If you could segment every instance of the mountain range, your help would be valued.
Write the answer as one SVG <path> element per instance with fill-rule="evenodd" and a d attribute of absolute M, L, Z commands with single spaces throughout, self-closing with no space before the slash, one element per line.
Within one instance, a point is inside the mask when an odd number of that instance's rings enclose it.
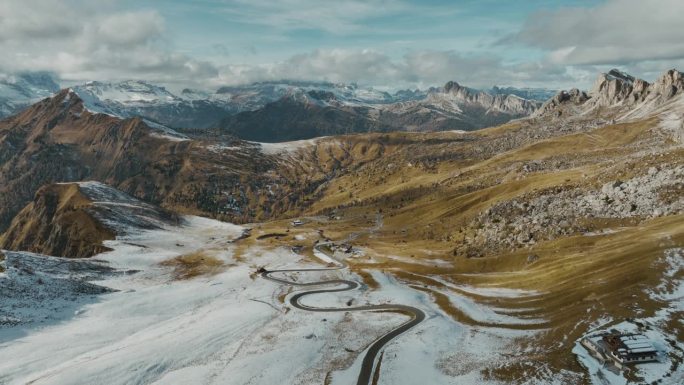
<path fill-rule="evenodd" d="M 372 88 L 365 88 L 352 84 L 295 81 L 265 82 L 241 86 L 221 87 L 214 92 L 184 88 L 178 95 L 164 87 L 143 81 L 132 81 L 113 82 L 92 81 L 71 87 L 89 110 L 122 118 L 137 117 L 174 129 L 197 132 L 209 128 L 250 140 L 279 141 L 308 138 L 337 133 L 408 130 L 413 131 L 460 129 L 467 130 L 480 128 L 528 115 L 553 92 L 541 89 L 494 88 L 484 91 L 463 87 L 454 82 L 424 90 L 401 90 L 392 94 Z M 0 117 L 12 115 L 39 99 L 55 93 L 59 88 L 49 74 L 24 74 L 17 77 L 8 77 L 0 86 Z"/>
<path fill-rule="evenodd" d="M 256 379 L 265 371 L 263 354 L 283 349 L 306 345 L 307 352 L 335 351 L 331 358 L 296 365 L 306 382 L 320 383 L 347 367 L 388 330 L 386 321 L 374 337 L 358 332 L 365 313 L 348 312 L 348 307 L 399 299 L 430 314 L 415 330 L 388 346 L 381 368 L 396 368 L 415 346 L 443 384 L 485 378 L 492 383 L 604 383 L 606 375 L 623 382 L 676 384 L 684 374 L 681 318 L 684 230 L 684 89 L 681 72 L 670 69 L 651 83 L 615 70 L 598 76 L 593 89 L 561 91 L 542 104 L 516 95 L 477 91 L 452 82 L 425 92 L 400 91 L 402 102 L 383 92 L 371 94 L 332 85 L 326 90 L 300 85 L 267 102 L 261 94 L 225 89 L 221 94 L 232 101 L 238 94 L 249 109 L 224 117 L 218 127 L 190 130 L 134 114 L 121 116 L 132 105 L 185 103 L 191 99 L 221 99 L 187 89 L 180 98 L 165 90 L 133 83 L 123 88 L 91 84 L 89 90 L 66 88 L 0 121 L 0 296 L 11 305 L 0 309 L 0 328 L 28 330 L 31 338 L 10 339 L 2 350 L 0 382 L 30 382 L 47 365 L 11 359 L 32 346 L 62 349 L 42 342 L 66 335 L 64 346 L 82 337 L 88 345 L 75 353 L 61 349 L 53 372 L 71 381 L 88 371 L 94 384 L 111 373 L 112 362 L 130 365 L 119 372 L 128 383 L 187 378 L 195 373 L 220 373 L 237 356 L 239 370 L 227 370 L 227 377 L 239 372 Z M 273 266 L 313 264 L 322 243 L 352 269 L 345 278 L 363 280 L 360 298 L 341 292 L 339 320 L 329 313 L 314 316 L 291 306 L 291 289 L 263 281 L 258 274 Z M 622 372 L 596 371 L 581 343 L 584 337 L 603 329 L 637 330 L 651 337 L 662 351 L 661 362 Z M 225 325 L 248 306 L 259 311 L 229 334 L 249 341 L 224 351 Z M 187 361 L 188 349 L 168 350 L 190 332 L 187 342 L 215 349 L 195 361 Z M 167 367 L 159 373 L 160 349 L 139 349 L 141 329 L 162 348 Z M 90 292 L 95 303 L 82 305 L 61 293 Z M 112 342 L 108 325 L 127 325 L 125 336 Z M 106 272 L 79 279 L 90 262 Z M 142 311 L 156 305 L 144 329 L 138 327 Z M 91 288 L 95 275 L 115 291 Z M 270 134 L 296 140 L 266 144 Z M 83 327 L 104 326 L 83 338 Z M 485 120 L 504 123 L 475 130 Z M 194 215 L 243 224 L 243 228 Z M 388 320 L 405 325 L 407 315 Z M 350 346 L 346 333 L 362 340 Z M 52 315 L 59 325 L 41 324 Z M 310 278 L 293 273 L 298 284 Z M 373 316 L 397 317 L 383 312 Z"/>

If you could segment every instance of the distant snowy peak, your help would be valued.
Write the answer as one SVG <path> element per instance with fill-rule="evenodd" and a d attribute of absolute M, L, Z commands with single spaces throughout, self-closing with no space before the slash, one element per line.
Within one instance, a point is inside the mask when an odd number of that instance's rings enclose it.
<path fill-rule="evenodd" d="M 374 111 L 368 118 L 375 121 L 384 110 L 408 114 L 421 114 L 411 120 L 410 126 L 424 125 L 430 121 L 429 116 L 454 118 L 466 110 L 479 109 L 475 114 L 502 114 L 517 117 L 529 115 L 537 106 L 537 101 L 525 99 L 525 92 L 509 93 L 500 88 L 484 91 L 462 86 L 456 82 L 448 82 L 444 87 L 435 87 L 424 90 L 403 90 L 392 93 L 370 87 L 361 87 L 356 84 L 347 84 L 323 82 L 283 81 L 255 83 L 241 86 L 220 87 L 216 92 L 187 88 L 176 94 L 162 86 L 139 80 L 130 80 L 119 82 L 106 82 L 92 81 L 72 87 L 73 92 L 82 100 L 85 108 L 94 113 L 101 113 L 123 118 L 139 117 L 171 129 L 204 129 L 214 127 L 229 116 L 246 111 L 257 111 L 272 103 L 282 101 L 308 106 L 344 108 L 360 108 L 357 112 Z M 47 96 L 56 91 L 56 84 L 44 76 L 35 75 L 24 78 L 25 83 L 36 84 L 32 87 L 24 86 L 27 94 Z M 15 105 L 3 106 L 9 112 L 18 109 Z M 482 126 L 473 120 L 469 127 Z M 16 91 L 10 99 L 17 100 Z M 483 124 L 493 122 L 486 118 Z"/>
<path fill-rule="evenodd" d="M 529 100 L 513 94 L 496 93 L 497 94 L 462 86 L 456 82 L 452 81 L 446 83 L 444 87 L 434 90 L 428 94 L 426 101 L 438 101 L 444 99 L 451 99 L 459 105 L 459 110 L 465 107 L 476 108 L 481 108 L 491 112 L 502 113 L 519 116 L 525 116 L 530 114 L 538 108 L 540 103 L 533 100 Z"/>
<path fill-rule="evenodd" d="M 293 97 L 300 100 L 313 102 L 320 101 L 322 97 L 329 100 L 335 99 L 340 104 L 352 106 L 383 104 L 395 102 L 396 98 L 388 93 L 371 87 L 365 88 L 360 87 L 355 84 L 348 84 L 321 82 L 304 82 L 283 81 L 279 82 L 262 82 L 241 86 L 221 87 L 215 95 L 234 104 L 237 112 L 259 109 L 267 104 L 278 100 L 284 97 Z M 312 98 L 307 100 L 307 93 Z"/>
<path fill-rule="evenodd" d="M 117 83 L 90 82 L 73 87 L 74 92 L 80 96 L 91 111 L 109 114 L 124 118 L 139 117 L 173 128 L 205 128 L 209 127 L 228 114 L 233 112 L 232 105 L 208 92 L 187 89 L 182 92 L 180 96 L 174 94 L 164 87 L 142 81 L 135 81 L 131 80 Z"/>
<path fill-rule="evenodd" d="M 24 73 L 13 75 L 0 75 L 0 119 L 16 113 L 39 100 L 52 95 L 59 90 L 59 86 L 55 81 L 51 74 L 44 72 L 35 72 L 31 73 Z"/>
<path fill-rule="evenodd" d="M 79 95 L 86 93 L 96 96 L 99 100 L 117 102 L 125 105 L 138 104 L 179 102 L 183 100 L 162 87 L 142 81 L 130 80 L 116 83 L 105 83 L 94 81 L 88 82 L 83 85 L 72 87 Z"/>
<path fill-rule="evenodd" d="M 59 90 L 59 86 L 55 81 L 51 74 L 43 72 L 35 72 L 33 73 L 23 73 L 15 75 L 0 75 L 0 97 L 10 96 L 15 97 L 22 96 L 26 98 L 47 97 Z"/>

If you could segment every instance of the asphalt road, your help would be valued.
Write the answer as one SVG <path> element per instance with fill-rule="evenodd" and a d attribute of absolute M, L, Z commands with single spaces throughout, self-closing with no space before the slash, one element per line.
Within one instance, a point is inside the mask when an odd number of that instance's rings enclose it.
<path fill-rule="evenodd" d="M 329 289 L 322 289 L 300 292 L 290 297 L 289 301 L 292 306 L 298 309 L 315 312 L 336 312 L 359 311 L 392 311 L 411 315 L 411 319 L 395 328 L 372 343 L 363 359 L 362 366 L 357 379 L 357 385 L 369 385 L 371 380 L 375 361 L 381 349 L 393 339 L 425 320 L 425 313 L 421 310 L 410 306 L 398 304 L 367 305 L 363 306 L 335 308 L 324 308 L 312 307 L 301 304 L 300 300 L 306 296 L 322 293 L 347 291 L 358 288 L 360 284 L 354 281 L 338 279 L 303 283 L 290 281 L 280 278 L 272 277 L 271 274 L 276 273 L 340 270 L 348 267 L 346 263 L 337 261 L 338 266 L 329 268 L 303 269 L 269 270 L 262 272 L 261 276 L 266 279 L 283 284 L 303 287 L 312 286 L 328 285 L 341 286 Z M 323 245 L 316 245 L 317 250 L 323 252 L 319 247 Z"/>

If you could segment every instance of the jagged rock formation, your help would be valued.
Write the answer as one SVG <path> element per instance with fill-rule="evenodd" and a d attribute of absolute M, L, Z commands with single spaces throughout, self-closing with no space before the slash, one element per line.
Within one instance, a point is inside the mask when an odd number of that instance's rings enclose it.
<path fill-rule="evenodd" d="M 486 113 L 492 113 L 496 112 L 505 113 L 515 116 L 526 116 L 532 113 L 538 106 L 535 102 L 510 94 L 491 94 L 487 92 L 475 90 L 462 86 L 455 82 L 450 81 L 443 87 L 443 91 L 430 94 L 433 99 L 447 98 L 465 105 L 473 105 L 485 109 Z"/>
<path fill-rule="evenodd" d="M 594 118 L 598 117 L 617 120 L 628 119 L 636 119 L 654 115 L 669 109 L 680 108 L 670 104 L 684 105 L 684 100 L 681 96 L 684 90 L 684 79 L 682 73 L 674 69 L 667 71 L 652 84 L 615 69 L 606 73 L 600 74 L 588 94 L 575 89 L 568 92 L 562 91 L 544 104 L 532 117 Z"/>
<path fill-rule="evenodd" d="M 571 106 L 576 108 L 584 104 L 590 97 L 585 92 L 575 88 L 568 91 L 563 90 L 559 92 L 541 106 L 533 115 L 535 117 L 543 116 L 549 114 L 556 116 L 561 116 L 563 113 L 562 105 L 567 109 Z"/>

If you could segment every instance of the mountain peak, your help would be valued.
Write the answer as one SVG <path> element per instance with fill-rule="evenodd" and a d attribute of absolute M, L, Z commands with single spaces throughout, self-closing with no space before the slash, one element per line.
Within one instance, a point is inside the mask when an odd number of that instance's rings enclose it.
<path fill-rule="evenodd" d="M 444 91 L 447 93 L 451 92 L 453 90 L 457 91 L 463 88 L 460 84 L 455 81 L 449 81 L 445 84 L 444 89 Z"/>
<path fill-rule="evenodd" d="M 667 97 L 671 97 L 678 93 L 682 93 L 684 90 L 684 74 L 676 69 L 670 69 L 657 78 L 653 85 L 656 91 Z"/>
<path fill-rule="evenodd" d="M 551 113 L 554 117 L 567 116 L 579 117 L 591 111 L 600 112 L 605 118 L 616 119 L 639 118 L 656 114 L 661 110 L 662 106 L 668 103 L 676 96 L 684 94 L 684 74 L 674 69 L 669 70 L 656 79 L 653 84 L 613 68 L 609 72 L 599 74 L 595 83 L 588 95 L 574 90 L 567 92 L 563 91 L 545 103 L 534 115 L 536 118 Z"/>
<path fill-rule="evenodd" d="M 603 75 L 610 80 L 617 79 L 618 79 L 629 82 L 633 82 L 636 78 L 624 72 L 614 68 L 610 70 L 607 74 L 601 74 Z"/>

